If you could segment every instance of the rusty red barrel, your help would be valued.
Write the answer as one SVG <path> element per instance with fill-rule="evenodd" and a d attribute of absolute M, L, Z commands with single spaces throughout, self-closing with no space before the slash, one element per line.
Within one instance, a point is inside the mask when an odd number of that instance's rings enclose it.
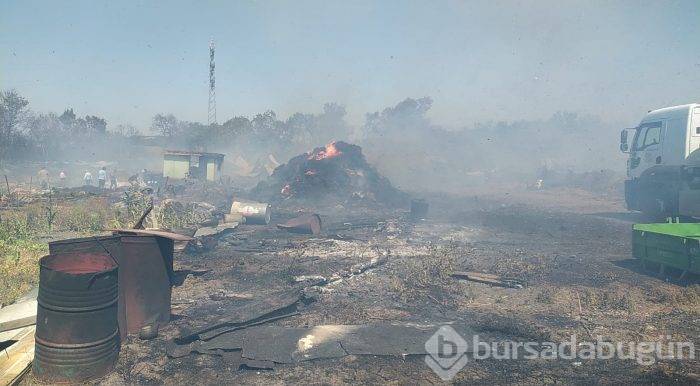
<path fill-rule="evenodd" d="M 131 334 L 138 334 L 142 327 L 150 325 L 157 327 L 168 323 L 170 319 L 171 285 L 171 280 L 173 276 L 173 240 L 162 237 L 148 236 L 132 236 L 122 235 L 123 259 L 120 273 L 125 276 L 123 295 L 125 299 L 127 332 Z"/>
<path fill-rule="evenodd" d="M 47 255 L 40 260 L 40 276 L 36 331 L 36 346 L 33 370 L 36 377 L 49 383 L 78 383 L 98 378 L 110 372 L 118 358 L 120 343 L 118 323 L 118 265 L 109 255 L 89 253 Z"/>
<path fill-rule="evenodd" d="M 49 243 L 49 254 L 67 254 L 86 253 L 107 254 L 115 259 L 119 265 L 121 265 L 123 255 L 120 235 L 114 235 L 112 236 L 99 236 L 53 241 Z M 126 310 L 124 292 L 126 276 L 122 274 L 118 274 L 119 286 L 118 320 L 120 332 L 121 341 L 125 342 L 127 337 Z"/>

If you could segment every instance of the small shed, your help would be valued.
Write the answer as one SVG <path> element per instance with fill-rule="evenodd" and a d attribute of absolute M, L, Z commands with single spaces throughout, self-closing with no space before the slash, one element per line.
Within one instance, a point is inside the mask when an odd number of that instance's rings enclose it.
<path fill-rule="evenodd" d="M 203 180 L 214 181 L 219 179 L 221 174 L 221 168 L 225 154 L 214 153 L 194 152 L 185 151 L 169 150 L 164 152 L 163 171 L 163 176 L 175 179 L 193 178 Z"/>

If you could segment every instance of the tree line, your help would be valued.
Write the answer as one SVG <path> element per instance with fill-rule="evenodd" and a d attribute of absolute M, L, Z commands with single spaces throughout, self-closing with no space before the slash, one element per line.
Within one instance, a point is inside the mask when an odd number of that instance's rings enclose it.
<path fill-rule="evenodd" d="M 433 102 L 430 97 L 405 99 L 382 110 L 366 113 L 364 125 L 355 128 L 346 122 L 346 107 L 337 103 L 326 103 L 320 113 L 313 114 L 298 112 L 283 120 L 270 110 L 251 116 L 234 116 L 219 124 L 206 125 L 201 123 L 180 120 L 171 113 L 158 113 L 151 120 L 150 131 L 158 137 L 162 147 L 184 150 L 221 152 L 254 160 L 272 154 L 282 163 L 291 157 L 337 140 L 349 141 L 360 145 L 375 156 L 378 164 L 385 162 L 388 168 L 406 170 L 406 179 L 444 172 L 467 172 L 482 170 L 524 168 L 535 170 L 545 162 L 554 162 L 578 169 L 613 167 L 619 162 L 615 139 L 616 130 L 596 116 L 584 116 L 571 112 L 557 112 L 545 120 L 499 121 L 476 123 L 458 130 L 448 130 L 432 123 L 429 114 Z M 139 131 L 131 125 L 119 125 L 108 130 L 105 119 L 92 115 L 79 116 L 69 107 L 61 114 L 32 112 L 29 108 L 29 101 L 13 90 L 0 92 L 0 160 L 29 158 L 51 160 L 66 154 L 77 155 L 73 150 L 87 144 L 104 144 L 101 149 L 113 149 L 121 143 L 140 143 Z M 113 157 L 124 156 L 116 150 Z M 99 156 L 110 157 L 102 150 Z"/>
<path fill-rule="evenodd" d="M 72 108 L 68 108 L 60 115 L 53 113 L 35 113 L 29 107 L 29 101 L 14 90 L 6 90 L 0 93 L 0 160 L 35 158 L 41 158 L 46 160 L 59 155 L 64 148 L 77 141 L 97 140 L 108 136 L 106 119 L 93 115 L 77 116 Z"/>
<path fill-rule="evenodd" d="M 157 114 L 152 118 L 151 131 L 170 140 L 175 143 L 190 150 L 215 151 L 229 149 L 234 149 L 242 153 L 259 152 L 272 153 L 285 156 L 309 150 L 310 147 L 326 144 L 339 139 L 348 139 L 353 131 L 345 121 L 346 111 L 344 106 L 334 103 L 327 103 L 320 114 L 296 113 L 284 120 L 278 118 L 275 112 L 270 110 L 257 114 L 251 118 L 243 116 L 235 116 L 219 124 L 206 125 L 196 122 L 180 121 L 172 114 Z"/>

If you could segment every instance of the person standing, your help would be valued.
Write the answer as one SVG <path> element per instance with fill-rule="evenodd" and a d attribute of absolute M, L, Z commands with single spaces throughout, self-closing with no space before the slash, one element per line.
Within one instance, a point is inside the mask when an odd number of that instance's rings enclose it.
<path fill-rule="evenodd" d="M 83 178 L 85 187 L 86 186 L 91 186 L 92 184 L 92 174 L 90 171 L 86 170 Z"/>
<path fill-rule="evenodd" d="M 98 172 L 98 186 L 100 189 L 104 189 L 107 175 L 106 171 L 106 167 L 102 167 Z"/>
<path fill-rule="evenodd" d="M 41 188 L 42 189 L 44 190 L 48 188 L 49 180 L 49 173 L 46 167 L 42 167 L 37 173 Z"/>
<path fill-rule="evenodd" d="M 115 190 L 117 187 L 117 183 L 116 170 L 114 170 L 114 171 L 110 173 L 110 190 Z"/>
<path fill-rule="evenodd" d="M 66 176 L 67 178 L 65 171 L 61 170 L 59 174 L 60 186 L 62 187 L 66 187 L 65 180 L 66 182 Z"/>

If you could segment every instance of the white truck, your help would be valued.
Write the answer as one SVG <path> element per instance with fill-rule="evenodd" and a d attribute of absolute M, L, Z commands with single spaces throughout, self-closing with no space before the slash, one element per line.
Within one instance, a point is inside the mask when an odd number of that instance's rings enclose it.
<path fill-rule="evenodd" d="M 637 127 L 622 130 L 620 150 L 630 155 L 627 161 L 627 179 L 624 186 L 626 205 L 628 209 L 655 215 L 700 217 L 700 102 L 649 111 Z M 630 130 L 632 139 L 628 144 Z"/>

